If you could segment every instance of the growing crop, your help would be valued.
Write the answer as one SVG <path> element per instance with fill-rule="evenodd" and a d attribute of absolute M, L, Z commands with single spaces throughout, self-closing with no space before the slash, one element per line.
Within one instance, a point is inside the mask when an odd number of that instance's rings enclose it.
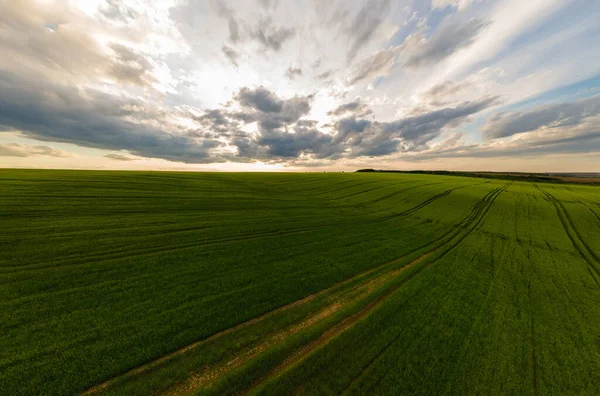
<path fill-rule="evenodd" d="M 384 173 L 328 174 L 260 174 L 1 170 L 0 175 L 0 382 L 3 394 L 225 394 L 243 392 L 262 394 L 597 394 L 600 384 L 600 191 L 598 187 L 422 174 Z"/>

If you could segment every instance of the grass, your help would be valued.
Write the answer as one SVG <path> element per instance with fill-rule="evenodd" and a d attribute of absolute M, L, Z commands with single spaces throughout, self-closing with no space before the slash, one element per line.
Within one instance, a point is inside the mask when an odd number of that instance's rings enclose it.
<path fill-rule="evenodd" d="M 0 383 L 5 394 L 70 394 L 84 392 L 114 394 L 182 393 L 349 394 L 596 394 L 600 386 L 600 190 L 591 186 L 522 182 L 436 175 L 372 173 L 350 174 L 265 174 L 0 170 L 0 184 Z"/>

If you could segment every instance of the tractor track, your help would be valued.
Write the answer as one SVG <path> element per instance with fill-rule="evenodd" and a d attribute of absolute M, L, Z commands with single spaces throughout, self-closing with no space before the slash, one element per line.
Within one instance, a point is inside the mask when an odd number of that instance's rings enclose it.
<path fill-rule="evenodd" d="M 435 244 L 436 246 L 407 264 L 398 268 L 386 270 L 348 290 L 343 290 L 325 307 L 299 323 L 293 324 L 278 332 L 266 334 L 268 340 L 240 354 L 234 359 L 207 370 L 193 374 L 185 384 L 181 384 L 170 390 L 167 394 L 178 394 L 187 392 L 209 384 L 224 374 L 235 368 L 240 367 L 272 346 L 303 330 L 320 322 L 359 300 L 367 298 L 390 280 L 434 254 L 445 248 L 442 257 L 455 247 L 479 225 L 495 200 L 509 185 L 505 185 L 487 193 L 456 226 L 441 237 L 416 250 L 417 251 Z M 353 277 L 337 283 L 321 291 L 214 334 L 209 337 L 191 344 L 146 364 L 119 375 L 86 390 L 83 394 L 94 394 L 110 387 L 121 379 L 139 375 L 158 367 L 172 359 L 220 337 L 251 326 L 277 314 L 307 303 L 335 289 L 368 276 L 385 267 L 400 262 L 404 258 L 399 258 L 370 269 Z M 308 344 L 295 351 L 263 379 L 254 384 L 250 390 L 280 373 L 286 368 L 302 360 L 312 352 L 325 344 L 367 316 L 403 285 L 407 281 L 421 272 L 424 267 L 412 274 L 404 281 L 386 291 L 359 311 L 348 316 Z M 438 199 L 451 193 L 456 188 L 447 190 L 398 215 L 410 214 Z M 353 292 L 358 294 L 351 299 L 343 299 L 343 296 Z"/>
<path fill-rule="evenodd" d="M 289 367 L 301 361 L 313 352 L 324 346 L 330 341 L 366 317 L 392 295 L 398 291 L 404 284 L 417 275 L 429 265 L 426 265 L 419 270 L 413 273 L 402 282 L 392 287 L 374 300 L 361 310 L 349 316 L 333 327 L 328 330 L 315 340 L 296 351 L 264 377 L 256 381 L 245 393 L 250 393 L 262 384 L 280 375 Z M 412 262 L 396 271 L 401 272 L 425 260 L 429 257 L 441 250 L 445 250 L 430 265 L 440 259 L 452 250 L 479 225 L 491 207 L 495 199 L 510 185 L 506 185 L 492 191 L 483 198 L 476 206 L 474 211 L 462 222 L 467 227 L 465 231 L 460 230 L 453 235 L 447 240 L 432 250 L 420 256 Z M 390 343 L 386 348 L 380 352 L 379 356 L 388 348 L 394 343 Z M 449 242 L 454 242 L 450 246 L 446 246 Z M 454 241 L 457 237 L 459 241 Z"/>
<path fill-rule="evenodd" d="M 425 207 L 439 199 L 449 195 L 452 191 L 469 186 L 461 186 L 449 189 L 441 193 L 431 197 L 425 201 L 404 211 L 377 219 L 355 223 L 339 223 L 286 230 L 268 231 L 218 239 L 208 239 L 164 246 L 160 246 L 148 249 L 137 249 L 125 248 L 108 252 L 103 252 L 91 255 L 85 257 L 86 263 L 101 261 L 117 260 L 134 257 L 139 257 L 150 256 L 186 250 L 195 248 L 239 241 L 247 241 L 266 238 L 299 234 L 315 231 L 322 231 L 343 226 L 351 226 L 375 224 L 388 221 L 409 215 Z M 41 265 L 35 264 L 32 266 L 13 266 L 3 267 L 7 270 L 0 271 L 0 275 L 5 274 L 14 274 L 34 269 L 39 270 L 80 264 L 81 257 L 76 255 L 71 256 L 64 256 L 60 259 L 47 262 Z"/>
<path fill-rule="evenodd" d="M 558 200 L 550 193 L 543 190 L 535 183 L 534 187 L 544 194 L 549 201 L 553 204 L 556 210 L 557 214 L 565 232 L 575 249 L 583 259 L 587 266 L 589 272 L 598 288 L 600 288 L 600 284 L 597 279 L 600 275 L 600 271 L 598 268 L 598 263 L 600 263 L 600 259 L 594 251 L 589 246 L 581 236 L 574 224 L 570 216 L 562 203 Z"/>

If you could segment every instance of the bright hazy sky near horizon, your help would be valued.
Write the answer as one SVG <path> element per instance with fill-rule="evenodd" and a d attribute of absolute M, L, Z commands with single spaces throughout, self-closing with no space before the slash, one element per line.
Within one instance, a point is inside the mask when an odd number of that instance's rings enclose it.
<path fill-rule="evenodd" d="M 209 0 L 0 0 L 0 167 L 114 169 L 243 170 L 352 170 L 360 168 L 519 171 L 600 171 L 600 2 L 587 0 Z"/>

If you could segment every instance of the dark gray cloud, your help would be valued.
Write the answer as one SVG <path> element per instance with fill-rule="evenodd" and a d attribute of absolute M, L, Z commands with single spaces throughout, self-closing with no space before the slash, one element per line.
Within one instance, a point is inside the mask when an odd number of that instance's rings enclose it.
<path fill-rule="evenodd" d="M 295 79 L 295 77 L 304 75 L 303 74 L 302 69 L 289 67 L 285 74 L 287 78 L 291 80 Z"/>
<path fill-rule="evenodd" d="M 417 145 L 421 145 L 438 136 L 442 128 L 449 127 L 456 127 L 462 123 L 471 115 L 479 112 L 497 103 L 498 97 L 491 97 L 476 101 L 466 102 L 456 107 L 437 110 L 427 113 L 409 117 L 391 123 L 387 123 L 384 127 L 384 131 L 391 134 L 399 132 L 401 137 L 408 141 L 413 142 Z"/>
<path fill-rule="evenodd" d="M 457 51 L 472 44 L 477 36 L 489 23 L 478 19 L 473 19 L 465 23 L 447 23 L 438 28 L 430 38 L 414 45 L 415 48 L 410 49 L 411 53 L 405 61 L 404 66 L 411 68 L 415 68 L 436 63 L 448 57 Z"/>
<path fill-rule="evenodd" d="M 311 97 L 298 97 L 283 99 L 263 87 L 253 88 L 244 88 L 235 96 L 235 100 L 242 105 L 243 111 L 225 113 L 218 111 L 208 112 L 201 117 L 211 120 L 212 129 L 224 131 L 221 136 L 230 136 L 232 144 L 237 147 L 239 157 L 266 160 L 286 160 L 308 156 L 323 159 L 335 159 L 343 157 L 383 156 L 399 152 L 416 152 L 429 149 L 428 143 L 440 136 L 445 129 L 458 126 L 469 119 L 468 117 L 496 103 L 496 98 L 486 98 L 476 101 L 463 103 L 457 106 L 408 117 L 391 122 L 378 122 L 360 118 L 355 114 L 368 113 L 368 108 L 358 101 L 347 103 L 332 111 L 331 115 L 353 115 L 340 120 L 330 127 L 334 130 L 333 134 L 320 131 L 316 121 L 299 119 L 310 111 Z M 258 134 L 252 135 L 240 133 L 241 124 L 258 122 Z"/>
<path fill-rule="evenodd" d="M 463 103 L 459 106 L 434 111 L 416 116 L 407 117 L 391 122 L 372 122 L 365 120 L 357 120 L 353 118 L 345 119 L 338 122 L 338 134 L 334 142 L 345 142 L 351 149 L 351 156 L 377 156 L 386 155 L 396 152 L 422 151 L 428 148 L 427 143 L 440 136 L 444 129 L 458 126 L 466 121 L 470 115 L 474 114 L 496 103 L 497 98 L 487 98 L 476 101 Z"/>
<path fill-rule="evenodd" d="M 155 125 L 164 115 L 147 109 L 143 103 L 118 97 L 89 89 L 85 90 L 70 86 L 61 86 L 41 81 L 23 80 L 10 74 L 0 73 L 0 126 L 19 131 L 26 136 L 42 141 L 68 142 L 87 147 L 114 150 L 127 150 L 135 155 L 194 163 L 214 162 L 220 160 L 211 156 L 211 149 L 222 145 L 218 141 L 209 139 L 199 139 L 188 136 L 184 130 L 167 130 Z M 146 121 L 153 121 L 152 125 Z"/>
<path fill-rule="evenodd" d="M 0 144 L 0 156 L 19 157 L 44 156 L 63 158 L 72 157 L 74 155 L 65 151 L 47 146 L 41 145 L 32 146 L 13 143 L 9 143 L 7 144 Z"/>
<path fill-rule="evenodd" d="M 255 89 L 242 88 L 237 95 L 236 98 L 242 105 L 248 107 L 267 113 L 276 113 L 281 111 L 283 106 L 284 101 L 276 96 L 276 95 L 264 87 L 260 87 Z"/>
<path fill-rule="evenodd" d="M 330 134 L 318 130 L 316 121 L 297 120 L 294 126 L 293 116 L 282 121 L 280 114 L 294 99 L 284 100 L 261 92 L 260 95 L 252 95 L 252 98 L 260 97 L 259 102 L 263 103 L 265 95 L 269 98 L 267 102 L 280 102 L 280 106 L 271 105 L 262 107 L 265 111 L 257 109 L 261 107 L 252 102 L 250 107 L 258 110 L 253 118 L 259 121 L 259 134 L 255 136 L 238 136 L 232 141 L 238 148 L 238 155 L 242 157 L 250 156 L 256 159 L 271 160 L 276 159 L 287 160 L 308 155 L 322 159 L 337 159 L 343 157 L 372 157 L 389 155 L 398 152 L 417 152 L 429 149 L 428 143 L 439 136 L 447 128 L 455 127 L 466 121 L 468 117 L 494 104 L 497 98 L 485 98 L 478 101 L 462 103 L 458 106 L 397 120 L 393 122 L 379 122 L 362 119 L 354 116 L 341 119 L 333 127 L 336 133 Z M 349 110 L 360 108 L 360 104 L 354 102 L 347 105 Z M 306 115 L 308 110 L 296 113 L 296 117 L 302 113 Z M 339 114 L 348 114 L 341 109 Z"/>
<path fill-rule="evenodd" d="M 344 142 L 348 142 L 354 146 L 359 145 L 362 138 L 362 134 L 371 126 L 372 122 L 368 120 L 361 119 L 357 119 L 353 117 L 341 119 L 337 124 L 337 132 L 334 141 L 337 144 Z"/>
<path fill-rule="evenodd" d="M 332 111 L 328 112 L 328 115 L 337 117 L 349 114 L 349 113 L 354 115 L 358 117 L 363 117 L 372 114 L 372 110 L 369 109 L 367 104 L 361 103 L 359 99 L 355 101 L 351 102 L 341 105 Z"/>
<path fill-rule="evenodd" d="M 361 48 L 369 42 L 381 24 L 385 19 L 389 13 L 391 0 L 368 0 L 358 12 L 347 29 L 347 33 L 351 40 L 351 44 L 347 56 L 348 61 L 352 61 Z"/>
<path fill-rule="evenodd" d="M 260 43 L 261 43 L 263 47 L 277 52 L 281 49 L 283 44 L 295 35 L 295 29 L 281 26 L 275 26 L 270 18 L 266 18 L 259 22 L 256 27 L 250 31 L 250 36 Z"/>
<path fill-rule="evenodd" d="M 228 59 L 234 66 L 238 67 L 238 65 L 237 61 L 239 57 L 239 53 L 231 48 L 226 46 L 222 46 L 222 51 L 224 54 Z"/>
<path fill-rule="evenodd" d="M 267 156 L 285 158 L 296 158 L 303 154 L 314 154 L 318 158 L 330 157 L 337 151 L 335 147 L 331 145 L 332 140 L 332 136 L 319 131 L 315 129 L 300 127 L 295 129 L 294 133 L 279 130 L 266 133 L 261 135 L 257 141 L 258 145 L 266 147 Z"/>
<path fill-rule="evenodd" d="M 240 113 L 236 113 L 232 115 L 236 119 L 248 122 L 258 121 L 259 127 L 263 130 L 271 130 L 288 126 L 296 122 L 310 111 L 311 106 L 312 96 L 304 97 L 295 97 L 288 99 L 282 99 L 264 87 L 259 87 L 254 89 L 242 88 L 234 98 L 246 109 Z"/>
<path fill-rule="evenodd" d="M 505 112 L 496 114 L 490 117 L 483 129 L 484 136 L 489 139 L 496 139 L 510 136 L 520 133 L 538 130 L 539 128 L 546 127 L 554 128 L 568 126 L 575 126 L 581 123 L 586 118 L 600 114 L 600 95 L 570 103 L 562 103 L 540 106 L 524 112 Z"/>
<path fill-rule="evenodd" d="M 345 117 L 329 127 L 334 133 L 319 130 L 317 121 L 301 119 L 310 112 L 313 96 L 280 97 L 264 87 L 242 88 L 233 97 L 233 103 L 239 105 L 218 109 L 209 109 L 199 114 L 195 111 L 174 109 L 160 110 L 149 108 L 145 103 L 92 90 L 37 81 L 25 81 L 13 75 L 0 73 L 0 127 L 21 131 L 25 136 L 43 141 L 68 142 L 87 147 L 130 152 L 131 156 L 118 153 L 107 154 L 113 160 L 127 160 L 137 156 L 193 163 L 217 162 L 230 160 L 243 161 L 263 160 L 287 161 L 300 158 L 338 159 L 343 157 L 382 156 L 394 153 L 426 150 L 428 142 L 439 136 L 443 129 L 459 125 L 471 115 L 491 105 L 495 99 L 490 98 L 390 122 L 380 122 L 360 119 L 371 112 L 366 105 L 357 100 L 334 109 L 330 114 Z M 196 123 L 196 128 L 171 125 L 169 119 L 188 118 Z M 257 133 L 244 132 L 244 126 L 256 122 Z M 237 154 L 225 154 L 220 148 L 226 146 L 237 148 Z"/>

